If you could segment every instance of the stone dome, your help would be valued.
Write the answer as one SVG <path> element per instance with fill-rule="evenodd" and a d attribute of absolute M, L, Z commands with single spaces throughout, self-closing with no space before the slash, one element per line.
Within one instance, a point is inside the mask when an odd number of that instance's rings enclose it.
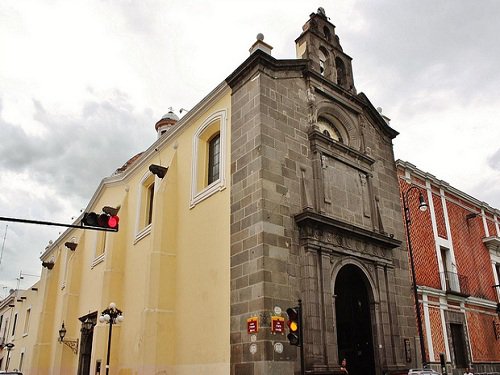
<path fill-rule="evenodd" d="M 179 118 L 174 112 L 170 111 L 169 112 L 162 116 L 162 120 L 167 119 L 178 121 L 179 119 Z"/>
<path fill-rule="evenodd" d="M 176 124 L 179 119 L 179 118 L 173 111 L 169 111 L 169 112 L 162 116 L 162 117 L 155 125 L 155 127 L 156 131 L 162 134 L 168 129 L 172 126 Z"/>

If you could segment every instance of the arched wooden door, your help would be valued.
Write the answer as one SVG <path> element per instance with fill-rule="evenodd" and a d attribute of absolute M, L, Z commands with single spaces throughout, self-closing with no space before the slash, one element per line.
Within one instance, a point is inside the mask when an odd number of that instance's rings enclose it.
<path fill-rule="evenodd" d="M 339 361 L 346 357 L 347 363 L 347 368 L 350 375 L 376 375 L 375 367 L 373 341 L 371 316 L 370 307 L 370 300 L 367 287 L 369 285 L 363 272 L 356 265 L 345 265 L 339 272 L 335 281 L 335 292 L 336 298 L 335 302 L 337 329 L 337 336 Z"/>

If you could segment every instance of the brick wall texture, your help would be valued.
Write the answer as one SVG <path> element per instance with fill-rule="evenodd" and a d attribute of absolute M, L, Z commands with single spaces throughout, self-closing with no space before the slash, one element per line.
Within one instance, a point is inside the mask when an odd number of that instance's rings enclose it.
<path fill-rule="evenodd" d="M 482 240 L 486 237 L 485 224 L 491 236 L 499 238 L 494 220 L 498 220 L 498 211 L 482 204 L 467 195 L 449 187 L 433 177 L 426 179 L 425 173 L 404 162 L 398 162 L 399 185 L 403 194 L 412 186 L 417 186 L 427 200 L 430 192 L 434 209 L 423 213 L 418 210 L 418 193 L 413 189 L 408 200 L 411 216 L 410 233 L 413 249 L 420 300 L 425 293 L 431 303 L 427 305 L 429 322 L 423 326 L 426 345 L 428 335 L 431 336 L 434 355 L 430 360 L 437 365 L 439 360 L 439 353 L 445 353 L 445 341 L 447 339 L 451 354 L 447 360 L 451 369 L 455 367 L 453 351 L 455 346 L 450 330 L 450 323 L 463 325 L 466 354 L 476 373 L 486 372 L 500 373 L 500 342 L 495 336 L 494 322 L 500 322 L 496 313 L 497 295 L 494 287 L 495 281 L 492 264 L 498 256 L 498 250 L 491 250 Z M 450 284 L 442 284 L 443 278 L 439 273 L 442 248 L 447 249 L 445 257 L 449 257 L 446 270 L 455 274 L 447 277 L 452 280 Z M 445 323 L 444 328 L 440 315 L 444 309 Z M 447 335 L 443 336 L 443 327 Z M 455 290 L 458 284 L 460 290 Z"/>
<path fill-rule="evenodd" d="M 445 346 L 441 316 L 440 308 L 430 307 L 429 310 L 429 314 L 431 330 L 432 339 L 434 356 L 430 361 L 439 361 L 439 353 L 446 353 Z M 429 350 L 426 351 L 430 357 Z"/>

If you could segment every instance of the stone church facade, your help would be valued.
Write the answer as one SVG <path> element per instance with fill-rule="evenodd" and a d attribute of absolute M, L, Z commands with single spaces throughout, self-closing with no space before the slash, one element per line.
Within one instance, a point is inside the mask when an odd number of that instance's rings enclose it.
<path fill-rule="evenodd" d="M 334 27 L 321 8 L 309 18 L 296 42 L 298 59 L 279 60 L 271 57 L 271 48 L 259 34 L 247 60 L 180 119 L 170 111 L 155 126 L 158 139 L 101 182 L 84 211 L 99 213 L 103 207 L 119 208 L 120 222 L 119 232 L 104 232 L 80 225 L 85 213 L 43 251 L 41 279 L 30 291 L 17 292 L 0 304 L 0 369 L 15 367 L 33 375 L 102 373 L 109 361 L 110 374 L 247 375 L 338 374 L 344 357 L 350 375 L 404 374 L 419 365 L 418 343 L 392 140 L 398 135 L 364 95 L 356 92 L 350 58 L 342 49 Z M 302 304 L 304 342 L 300 348 L 289 343 L 286 334 L 287 308 L 296 306 Z M 125 322 L 111 326 L 99 319 L 112 301 L 123 313 Z M 11 340 L 17 347 L 11 352 L 4 345 Z M 112 331 L 112 345 L 107 345 Z"/>
<path fill-rule="evenodd" d="M 239 375 L 300 373 L 300 350 L 304 352 L 304 370 L 311 374 L 332 374 L 338 372 L 340 361 L 346 357 L 350 374 L 404 373 L 404 369 L 416 367 L 418 342 L 398 186 L 392 141 L 398 134 L 363 94 L 356 91 L 350 57 L 343 51 L 333 25 L 320 7 L 317 13 L 311 14 L 296 42 L 297 60 L 277 60 L 270 55 L 270 47 L 259 39 L 251 56 L 226 79 L 231 89 L 231 374 Z M 287 342 L 286 336 L 271 330 L 272 316 L 285 316 L 286 307 L 295 306 L 300 298 L 303 306 L 304 345 L 300 349 Z M 259 323 L 258 332 L 249 332 L 247 322 L 250 317 Z"/>

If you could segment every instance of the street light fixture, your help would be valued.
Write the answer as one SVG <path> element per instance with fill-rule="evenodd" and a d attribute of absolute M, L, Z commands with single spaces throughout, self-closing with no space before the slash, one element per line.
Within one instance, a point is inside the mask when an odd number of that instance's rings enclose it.
<path fill-rule="evenodd" d="M 106 375 L 110 374 L 109 373 L 110 353 L 111 346 L 112 330 L 112 325 L 124 320 L 122 313 L 122 311 L 116 308 L 116 304 L 112 302 L 107 309 L 103 310 L 99 318 L 99 322 L 109 324 L 108 346 L 107 349 L 106 371 Z"/>
<path fill-rule="evenodd" d="M 402 194 L 405 219 L 406 232 L 412 277 L 413 290 L 417 319 L 417 325 L 420 342 L 421 355 L 422 363 L 422 367 L 425 368 L 427 364 L 424 340 L 420 306 L 418 299 L 418 295 L 414 259 L 413 252 L 410 233 L 410 226 L 411 222 L 410 213 L 408 202 L 409 193 L 414 189 L 419 190 L 419 210 L 424 212 L 429 208 L 420 189 L 418 186 L 413 185 Z"/>
<path fill-rule="evenodd" d="M 64 339 L 67 331 L 65 327 L 63 322 L 60 330 L 59 331 L 59 337 L 58 341 L 66 345 L 71 348 L 75 355 L 76 353 L 77 355 L 78 351 L 79 342 L 78 338 L 75 340 Z"/>
<path fill-rule="evenodd" d="M 82 330 L 87 331 L 85 332 L 91 331 L 94 326 L 94 323 L 88 316 L 82 324 Z"/>

